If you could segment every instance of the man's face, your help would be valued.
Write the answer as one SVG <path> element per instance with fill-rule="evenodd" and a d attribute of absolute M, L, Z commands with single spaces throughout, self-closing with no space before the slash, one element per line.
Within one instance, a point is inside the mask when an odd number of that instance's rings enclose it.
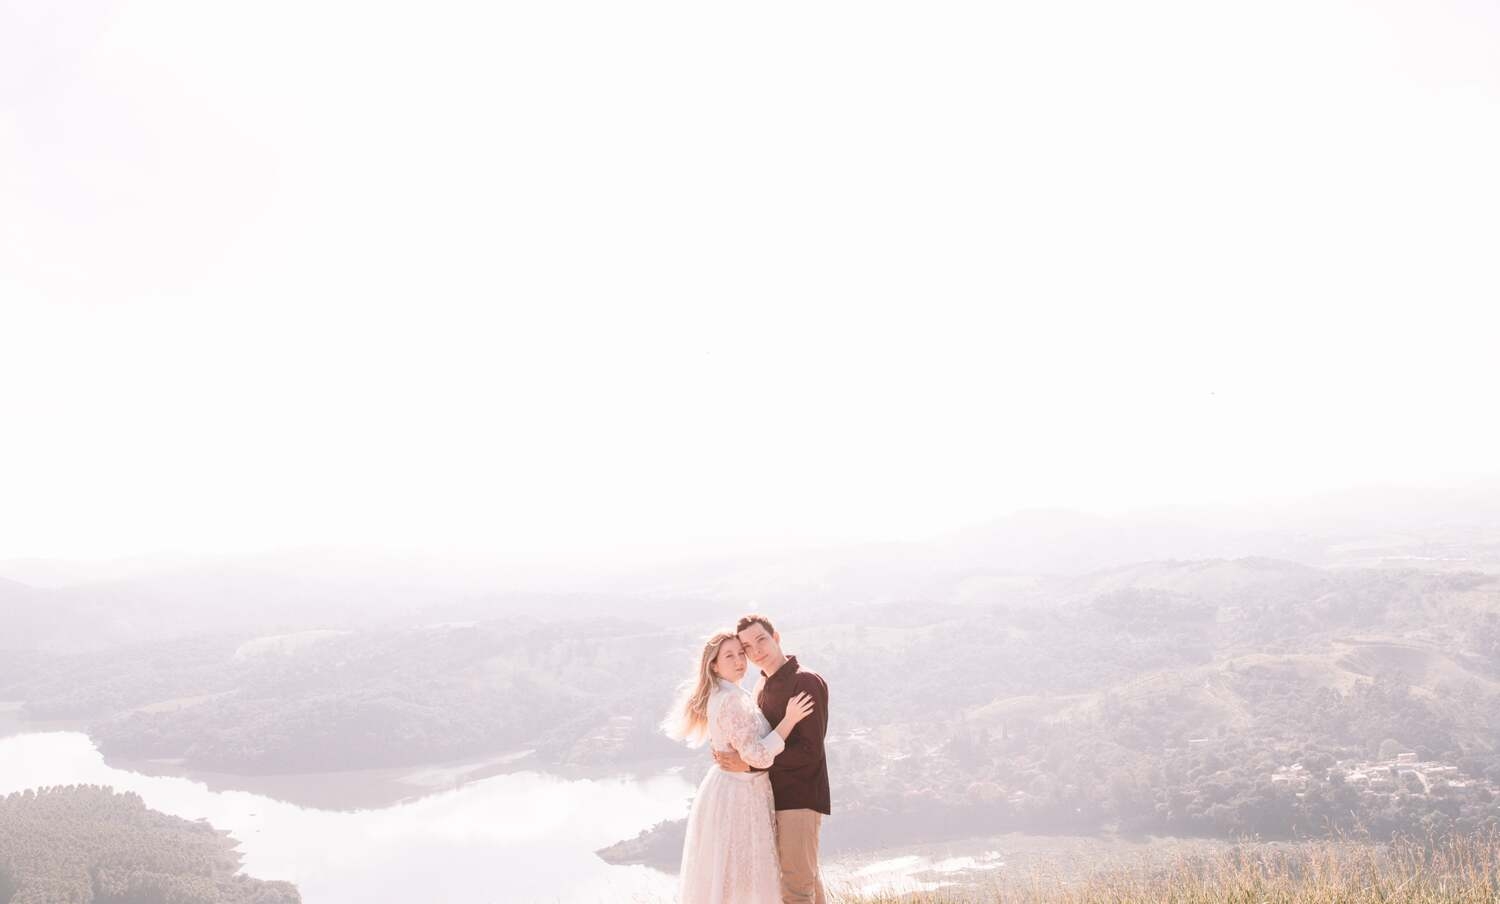
<path fill-rule="evenodd" d="M 780 657 L 779 637 L 767 631 L 758 621 L 737 634 L 744 646 L 745 654 L 752 664 L 763 669 L 765 665 L 776 660 Z"/>

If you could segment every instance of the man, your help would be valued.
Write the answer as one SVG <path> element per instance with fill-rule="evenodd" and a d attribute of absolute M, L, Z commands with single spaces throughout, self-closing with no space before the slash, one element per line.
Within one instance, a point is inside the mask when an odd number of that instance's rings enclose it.
<path fill-rule="evenodd" d="M 769 723 L 775 725 L 783 719 L 788 701 L 799 693 L 808 693 L 815 703 L 811 714 L 794 728 L 769 770 L 775 802 L 778 850 L 782 873 L 783 904 L 826 904 L 818 863 L 819 833 L 822 817 L 831 813 L 829 782 L 824 747 L 828 721 L 828 688 L 822 676 L 801 668 L 795 657 L 787 657 L 781 650 L 779 634 L 765 616 L 753 614 L 741 618 L 735 628 L 750 662 L 761 670 L 756 701 Z M 733 750 L 713 755 L 720 766 L 731 772 L 751 771 Z"/>

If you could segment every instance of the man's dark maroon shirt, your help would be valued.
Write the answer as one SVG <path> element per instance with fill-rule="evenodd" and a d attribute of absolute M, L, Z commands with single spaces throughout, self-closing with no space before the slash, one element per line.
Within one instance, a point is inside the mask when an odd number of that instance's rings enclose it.
<path fill-rule="evenodd" d="M 773 728 L 783 719 L 790 699 L 799 693 L 807 692 L 815 702 L 812 712 L 794 727 L 785 744 L 785 748 L 775 759 L 769 770 L 776 810 L 811 809 L 826 815 L 831 813 L 830 789 L 824 745 L 828 721 L 828 688 L 823 678 L 815 672 L 801 669 L 794 655 L 762 683 L 757 702 L 763 714 Z"/>

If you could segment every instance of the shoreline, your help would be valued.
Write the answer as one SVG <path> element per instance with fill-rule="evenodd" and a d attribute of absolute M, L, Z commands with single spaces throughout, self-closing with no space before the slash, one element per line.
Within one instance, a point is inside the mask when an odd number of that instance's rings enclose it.
<path fill-rule="evenodd" d="M 181 758 L 136 758 L 101 755 L 107 767 L 154 777 L 177 777 L 200 783 L 213 792 L 236 791 L 258 794 L 298 806 L 322 810 L 346 812 L 381 809 L 452 790 L 499 775 L 531 773 L 572 781 L 622 779 L 644 780 L 677 771 L 684 764 L 674 761 L 650 761 L 613 767 L 591 766 L 568 766 L 545 768 L 534 762 L 534 749 L 523 749 L 406 766 L 364 767 L 325 771 L 277 773 L 235 773 L 184 766 Z M 97 750 L 98 745 L 81 719 L 35 722 L 5 717 L 19 710 L 21 703 L 0 702 L 0 738 L 36 733 L 67 732 L 83 734 Z"/>

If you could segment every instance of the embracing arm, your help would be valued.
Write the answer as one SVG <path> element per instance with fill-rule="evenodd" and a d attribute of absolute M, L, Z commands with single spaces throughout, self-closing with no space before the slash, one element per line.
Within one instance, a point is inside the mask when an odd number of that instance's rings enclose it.
<path fill-rule="evenodd" d="M 774 731 L 762 737 L 759 733 L 759 723 L 747 697 L 737 696 L 724 701 L 717 714 L 722 734 L 739 754 L 740 758 L 748 765 L 762 769 L 768 768 L 784 747 L 783 735 Z"/>
<path fill-rule="evenodd" d="M 772 733 L 761 740 L 780 751 L 785 739 L 790 736 L 796 726 L 806 719 L 815 705 L 808 694 L 803 693 L 795 696 L 789 701 L 783 718 Z M 775 754 L 761 761 L 750 761 L 749 757 L 742 758 L 735 750 L 725 751 L 714 750 L 712 755 L 720 767 L 730 772 L 767 771 Z M 759 726 L 758 714 L 746 697 L 742 702 L 747 717 L 757 724 L 748 729 L 750 738 L 755 736 Z M 748 730 L 741 726 L 740 733 Z"/>

